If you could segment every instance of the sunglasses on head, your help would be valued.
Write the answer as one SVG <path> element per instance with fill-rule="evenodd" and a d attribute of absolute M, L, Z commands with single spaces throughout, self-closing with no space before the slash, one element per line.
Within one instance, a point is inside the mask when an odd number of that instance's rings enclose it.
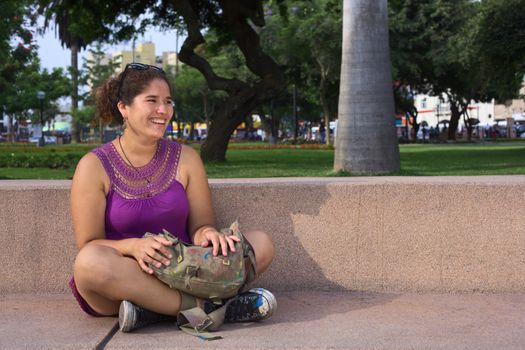
<path fill-rule="evenodd" d="M 143 71 L 144 70 L 152 69 L 162 73 L 164 76 L 165 74 L 164 70 L 156 66 L 146 64 L 138 63 L 128 63 L 125 67 L 120 79 L 117 92 L 117 96 L 120 100 L 121 98 L 121 92 L 123 84 L 124 81 L 128 71 L 131 69 Z"/>

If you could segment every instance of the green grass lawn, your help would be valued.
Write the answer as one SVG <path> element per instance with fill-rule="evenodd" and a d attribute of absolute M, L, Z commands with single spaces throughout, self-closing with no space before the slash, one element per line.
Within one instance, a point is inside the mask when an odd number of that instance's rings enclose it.
<path fill-rule="evenodd" d="M 502 175 L 525 174 L 525 144 L 519 143 L 506 143 L 447 145 L 403 145 L 400 147 L 401 155 L 401 171 L 395 174 L 396 175 L 438 176 L 449 175 Z"/>
<path fill-rule="evenodd" d="M 403 176 L 414 175 L 418 176 L 469 175 L 496 175 L 525 174 L 525 143 L 484 143 L 474 144 L 400 145 L 402 171 L 391 174 Z M 227 152 L 227 162 L 206 164 L 209 178 L 264 177 L 323 176 L 342 176 L 333 172 L 332 168 L 334 151 L 326 149 L 239 149 L 236 145 Z M 74 169 L 20 168 L 0 168 L 0 179 L 67 179 L 72 177 Z"/>
<path fill-rule="evenodd" d="M 75 168 L 65 169 L 60 169 L 38 168 L 0 168 L 0 180 L 5 179 L 71 179 L 73 175 Z"/>

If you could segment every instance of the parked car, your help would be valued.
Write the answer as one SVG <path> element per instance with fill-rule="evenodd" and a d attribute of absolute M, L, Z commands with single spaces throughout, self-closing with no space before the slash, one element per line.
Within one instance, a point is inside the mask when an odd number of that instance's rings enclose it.
<path fill-rule="evenodd" d="M 525 124 L 517 124 L 516 126 L 515 124 L 516 136 L 521 138 L 525 138 Z"/>
<path fill-rule="evenodd" d="M 54 136 L 48 136 L 46 135 L 44 136 L 45 144 L 57 144 L 57 138 Z M 38 144 L 40 139 L 40 137 L 34 137 L 34 136 L 29 138 L 29 142 L 34 144 Z"/>

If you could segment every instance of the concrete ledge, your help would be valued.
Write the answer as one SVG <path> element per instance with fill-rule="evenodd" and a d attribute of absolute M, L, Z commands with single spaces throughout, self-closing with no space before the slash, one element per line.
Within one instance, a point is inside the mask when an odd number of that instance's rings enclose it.
<path fill-rule="evenodd" d="M 275 290 L 350 290 L 404 292 L 447 292 L 454 291 L 525 292 L 525 176 L 492 176 L 488 177 L 391 177 L 256 179 L 235 179 L 210 181 L 219 224 L 224 227 L 237 218 L 245 228 L 257 227 L 271 232 L 274 238 L 277 254 L 274 265 L 259 283 Z M 3 267 L 0 282 L 0 293 L 66 293 L 75 251 L 69 207 L 69 181 L 5 181 L 0 181 L 0 263 Z"/>
<path fill-rule="evenodd" d="M 130 333 L 111 332 L 116 320 L 112 318 L 93 318 L 86 316 L 76 309 L 75 302 L 71 296 L 47 296 L 19 295 L 0 298 L 0 349 L 85 349 L 89 348 L 124 349 L 341 349 L 514 349 L 523 349 L 525 334 L 522 329 L 525 322 L 525 294 L 412 294 L 357 292 L 313 292 L 296 291 L 276 293 L 279 311 L 270 319 L 257 324 L 227 324 L 218 332 L 225 339 L 209 342 L 203 341 L 177 330 L 173 324 L 156 325 Z"/>

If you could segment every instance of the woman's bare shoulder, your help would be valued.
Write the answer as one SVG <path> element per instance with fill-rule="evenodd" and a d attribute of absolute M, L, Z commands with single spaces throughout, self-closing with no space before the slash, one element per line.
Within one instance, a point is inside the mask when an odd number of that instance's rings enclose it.
<path fill-rule="evenodd" d="M 180 161 L 191 162 L 200 162 L 200 157 L 198 153 L 193 147 L 186 145 L 182 144 L 181 155 Z"/>
<path fill-rule="evenodd" d="M 73 183 L 75 184 L 92 188 L 94 187 L 103 188 L 106 193 L 109 186 L 109 178 L 107 174 L 101 161 L 95 153 L 89 152 L 81 158 L 77 165 L 73 178 Z"/>
<path fill-rule="evenodd" d="M 102 163 L 96 154 L 91 151 L 83 156 L 80 160 L 77 165 L 75 174 L 80 171 L 80 172 L 89 174 L 94 175 L 99 172 L 104 170 Z"/>
<path fill-rule="evenodd" d="M 179 181 L 184 185 L 185 189 L 189 183 L 196 177 L 206 177 L 205 173 L 204 166 L 201 159 L 199 153 L 195 149 L 190 146 L 182 145 L 181 155 L 179 161 Z"/>

